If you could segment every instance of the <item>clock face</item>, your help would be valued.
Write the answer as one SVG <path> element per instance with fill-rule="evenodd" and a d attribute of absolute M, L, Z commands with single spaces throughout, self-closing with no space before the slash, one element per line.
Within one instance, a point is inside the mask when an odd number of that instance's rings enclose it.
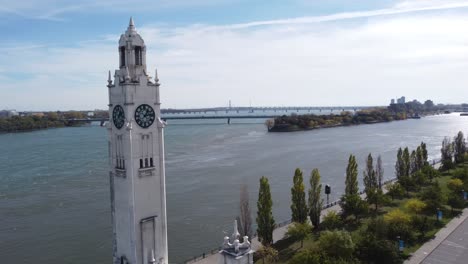
<path fill-rule="evenodd" d="M 146 104 L 141 104 L 143 105 L 138 106 L 135 112 L 135 120 L 138 125 L 143 128 L 147 128 L 152 125 L 155 119 L 155 113 L 152 107 Z"/>
<path fill-rule="evenodd" d="M 125 114 L 123 109 L 120 105 L 116 105 L 113 110 L 112 116 L 113 118 L 113 122 L 115 126 L 117 129 L 121 129 L 123 126 L 125 122 Z"/>

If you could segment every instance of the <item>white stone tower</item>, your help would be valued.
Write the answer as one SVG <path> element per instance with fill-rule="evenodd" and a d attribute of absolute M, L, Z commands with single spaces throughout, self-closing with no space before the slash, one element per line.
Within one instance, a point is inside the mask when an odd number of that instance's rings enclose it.
<path fill-rule="evenodd" d="M 108 126 L 109 136 L 109 155 L 112 217 L 113 229 L 113 264 L 127 263 L 132 264 L 168 264 L 165 178 L 163 123 L 160 118 L 159 82 L 156 71 L 154 81 L 146 72 L 146 47 L 142 38 L 135 30 L 133 19 L 130 19 L 129 26 L 125 33 L 121 35 L 119 42 L 119 49 L 120 67 L 115 72 L 113 81 L 110 72 L 108 81 L 109 95 L 109 110 L 110 122 Z"/>

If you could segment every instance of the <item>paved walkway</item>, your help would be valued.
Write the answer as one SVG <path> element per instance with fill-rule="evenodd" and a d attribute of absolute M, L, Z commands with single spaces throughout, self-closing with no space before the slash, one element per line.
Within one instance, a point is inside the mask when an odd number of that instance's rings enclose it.
<path fill-rule="evenodd" d="M 443 228 L 436 234 L 434 239 L 426 243 L 414 253 L 410 259 L 404 262 L 406 264 L 417 264 L 421 263 L 428 264 L 437 264 L 441 263 L 448 264 L 464 264 L 468 263 L 468 208 L 463 210 L 462 214 L 460 216 L 453 219 Z"/>

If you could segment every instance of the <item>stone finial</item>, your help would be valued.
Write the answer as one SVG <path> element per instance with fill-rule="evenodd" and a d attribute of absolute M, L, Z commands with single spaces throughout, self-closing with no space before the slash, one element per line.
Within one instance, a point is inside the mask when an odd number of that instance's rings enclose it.
<path fill-rule="evenodd" d="M 238 231 L 238 227 L 237 220 L 234 220 L 234 228 L 233 232 L 232 237 L 231 236 L 232 241 L 238 240 L 239 236 L 240 238 L 240 233 Z"/>
<path fill-rule="evenodd" d="M 151 250 L 149 258 L 148 264 L 156 264 L 155 253 L 154 255 L 154 250 Z"/>
<path fill-rule="evenodd" d="M 128 66 L 126 66 L 125 71 L 125 80 L 128 81 L 131 79 L 129 73 Z"/>
<path fill-rule="evenodd" d="M 243 239 L 244 239 L 242 243 L 240 243 L 239 239 L 240 235 L 238 231 L 237 222 L 235 219 L 234 224 L 234 231 L 231 238 L 227 236 L 224 237 L 224 239 L 222 249 L 221 253 L 222 252 L 229 254 L 233 256 L 242 256 L 250 253 L 251 251 L 251 245 L 249 241 L 248 240 L 248 236 L 244 236 Z"/>
<path fill-rule="evenodd" d="M 112 85 L 111 72 L 109 69 L 108 76 L 108 85 Z"/>

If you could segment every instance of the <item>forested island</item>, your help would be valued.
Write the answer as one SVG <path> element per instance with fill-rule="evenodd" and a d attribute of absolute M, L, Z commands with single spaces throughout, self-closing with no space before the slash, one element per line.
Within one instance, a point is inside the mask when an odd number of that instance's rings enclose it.
<path fill-rule="evenodd" d="M 267 120 L 266 125 L 269 132 L 287 132 L 309 130 L 323 128 L 364 124 L 369 124 L 394 121 L 395 120 L 404 120 L 410 118 L 419 118 L 425 115 L 429 115 L 442 112 L 447 108 L 443 105 L 435 106 L 431 100 L 427 100 L 424 104 L 414 101 L 402 104 L 391 104 L 387 107 L 379 107 L 353 112 L 346 111 L 338 114 L 316 115 L 312 114 L 300 115 L 293 114 L 289 116 L 284 115 L 273 120 Z"/>
<path fill-rule="evenodd" d="M 7 118 L 0 118 L 0 133 L 22 132 L 42 129 L 63 127 L 68 126 L 77 126 L 85 124 L 85 122 L 71 122 L 68 120 L 77 119 L 85 119 L 88 117 L 86 113 L 81 111 L 72 111 L 62 112 L 59 111 L 55 112 L 50 112 L 30 113 L 19 115 L 12 116 Z M 97 117 L 101 115 L 107 115 L 107 111 L 94 111 L 94 117 Z"/>

